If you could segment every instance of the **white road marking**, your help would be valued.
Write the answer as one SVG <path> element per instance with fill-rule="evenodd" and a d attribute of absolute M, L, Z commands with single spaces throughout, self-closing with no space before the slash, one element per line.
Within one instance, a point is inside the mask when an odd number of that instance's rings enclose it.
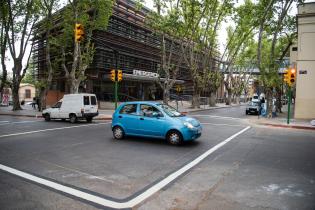
<path fill-rule="evenodd" d="M 210 149 L 189 163 L 159 182 L 148 189 L 139 195 L 132 199 L 126 202 L 119 202 L 113 201 L 78 190 L 38 177 L 15 169 L 4 165 L 0 164 L 0 169 L 2 170 L 21 177 L 54 189 L 88 201 L 107 207 L 119 209 L 126 208 L 131 208 L 137 205 L 145 200 L 154 194 L 159 191 L 167 185 L 199 163 L 206 158 L 211 154 L 226 144 L 239 135 L 248 130 L 251 127 L 249 126 L 231 136 Z"/>
<path fill-rule="evenodd" d="M 217 118 L 221 119 L 234 120 L 247 120 L 243 118 L 228 117 L 226 116 L 209 115 L 190 115 L 188 116 L 198 117 L 202 117 Z"/>
<path fill-rule="evenodd" d="M 244 127 L 244 125 L 239 125 L 227 124 L 223 124 L 209 123 L 200 123 L 203 125 L 208 125 L 221 126 L 225 126 L 240 127 Z"/>
<path fill-rule="evenodd" d="M 0 123 L 6 123 L 10 121 L 8 121 L 0 121 Z"/>
<path fill-rule="evenodd" d="M 15 136 L 29 134 L 43 132 L 49 131 L 60 130 L 74 128 L 83 127 L 99 125 L 105 124 L 109 124 L 112 122 L 108 122 L 106 123 L 102 123 L 88 124 L 75 126 L 63 127 L 47 129 L 31 131 L 25 132 L 17 133 L 2 135 L 0 137 L 1 138 L 13 136 Z"/>

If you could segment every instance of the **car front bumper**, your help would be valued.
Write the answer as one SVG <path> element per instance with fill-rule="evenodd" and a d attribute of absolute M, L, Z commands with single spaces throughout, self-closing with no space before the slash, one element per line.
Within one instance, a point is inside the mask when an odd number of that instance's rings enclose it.
<path fill-rule="evenodd" d="M 194 129 L 190 129 L 186 127 L 182 130 L 183 140 L 186 141 L 191 141 L 196 139 L 200 137 L 202 133 L 202 127 L 200 126 L 196 127 L 192 128 Z"/>

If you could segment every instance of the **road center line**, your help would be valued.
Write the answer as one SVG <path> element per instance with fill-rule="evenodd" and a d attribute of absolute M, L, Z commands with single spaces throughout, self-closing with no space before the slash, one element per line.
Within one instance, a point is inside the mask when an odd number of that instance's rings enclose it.
<path fill-rule="evenodd" d="M 0 137 L 1 138 L 13 136 L 15 136 L 29 134 L 43 132 L 56 130 L 60 130 L 73 128 L 84 127 L 99 125 L 105 124 L 109 124 L 112 122 L 105 122 L 107 123 L 102 123 L 88 124 L 75 126 L 63 127 L 47 129 L 31 131 L 18 133 L 2 135 Z"/>
<path fill-rule="evenodd" d="M 43 185 L 62 192 L 82 199 L 97 204 L 107 207 L 119 209 L 126 208 L 131 208 L 139 204 L 160 190 L 199 163 L 206 158 L 211 154 L 226 144 L 239 135 L 243 133 L 251 127 L 249 126 L 231 136 L 230 137 L 211 148 L 191 162 L 181 168 L 168 176 L 139 195 L 132 199 L 126 202 L 118 202 L 107 199 L 97 196 L 75 189 L 38 177 L 15 169 L 4 165 L 0 164 L 0 169 L 7 172 L 23 178 Z"/>

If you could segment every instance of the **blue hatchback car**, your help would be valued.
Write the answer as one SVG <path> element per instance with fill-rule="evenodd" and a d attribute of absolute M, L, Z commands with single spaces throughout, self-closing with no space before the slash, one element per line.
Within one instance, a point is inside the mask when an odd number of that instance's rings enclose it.
<path fill-rule="evenodd" d="M 157 102 L 138 101 L 136 102 L 127 102 L 120 105 L 113 114 L 112 123 L 112 128 L 114 139 L 121 139 L 125 136 L 137 136 L 157 138 L 165 138 L 171 144 L 176 145 L 180 144 L 184 141 L 191 141 L 201 137 L 202 127 L 199 121 L 193 118 L 183 115 L 173 108 L 167 105 Z"/>

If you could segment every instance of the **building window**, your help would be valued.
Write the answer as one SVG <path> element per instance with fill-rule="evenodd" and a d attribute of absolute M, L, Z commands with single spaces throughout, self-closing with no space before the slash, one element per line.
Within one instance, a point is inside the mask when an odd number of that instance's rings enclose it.
<path fill-rule="evenodd" d="M 296 47 L 292 47 L 292 51 L 297 51 L 299 49 Z"/>
<path fill-rule="evenodd" d="M 29 89 L 25 89 L 25 98 L 31 98 L 31 90 Z"/>

